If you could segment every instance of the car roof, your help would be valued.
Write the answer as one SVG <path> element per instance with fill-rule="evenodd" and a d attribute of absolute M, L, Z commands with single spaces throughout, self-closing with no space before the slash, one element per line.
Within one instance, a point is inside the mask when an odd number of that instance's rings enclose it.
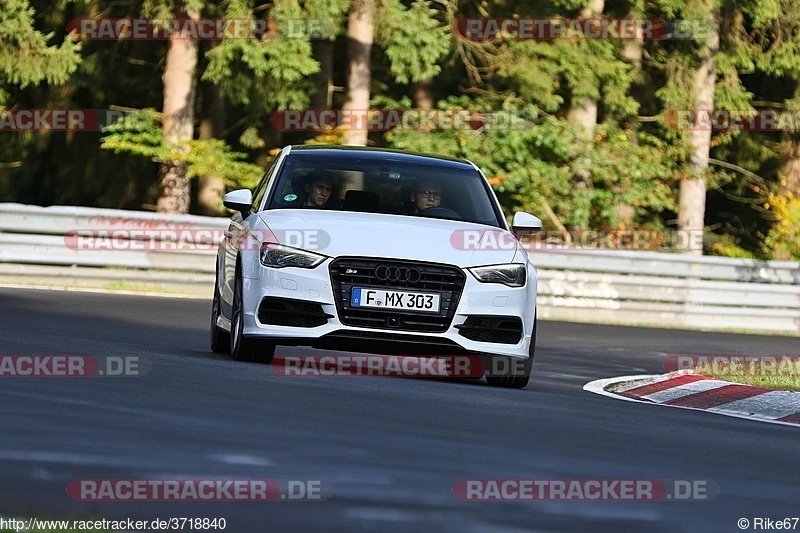
<path fill-rule="evenodd" d="M 437 155 L 418 153 L 386 148 L 374 148 L 355 146 L 319 146 L 291 145 L 291 153 L 304 152 L 315 152 L 322 156 L 354 157 L 355 153 L 366 160 L 391 160 L 407 163 L 433 164 L 456 169 L 476 170 L 474 166 L 469 161 Z"/>

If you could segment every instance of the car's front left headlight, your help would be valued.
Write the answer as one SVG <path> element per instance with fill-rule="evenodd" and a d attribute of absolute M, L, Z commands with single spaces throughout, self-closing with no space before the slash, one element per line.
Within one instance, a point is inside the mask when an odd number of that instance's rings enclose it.
<path fill-rule="evenodd" d="M 524 264 L 503 264 L 490 266 L 474 267 L 469 269 L 470 273 L 479 281 L 485 283 L 498 283 L 513 287 L 520 287 L 525 285 L 526 279 L 526 268 Z"/>
<path fill-rule="evenodd" d="M 300 268 L 314 268 L 323 262 L 326 258 L 326 256 L 303 250 L 275 243 L 265 243 L 261 245 L 260 254 L 260 258 L 261 264 L 268 267 L 277 268 L 295 267 Z"/>

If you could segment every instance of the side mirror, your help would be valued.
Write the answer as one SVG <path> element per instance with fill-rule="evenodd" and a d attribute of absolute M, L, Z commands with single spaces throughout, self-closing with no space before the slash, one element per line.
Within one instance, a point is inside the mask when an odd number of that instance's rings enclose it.
<path fill-rule="evenodd" d="M 244 216 L 251 211 L 252 203 L 252 194 L 250 190 L 246 189 L 241 189 L 228 192 L 223 199 L 223 205 L 227 208 L 241 212 Z"/>
<path fill-rule="evenodd" d="M 519 239 L 520 234 L 535 233 L 542 230 L 542 221 L 537 217 L 531 214 L 524 212 L 515 212 L 512 222 L 512 229 Z"/>

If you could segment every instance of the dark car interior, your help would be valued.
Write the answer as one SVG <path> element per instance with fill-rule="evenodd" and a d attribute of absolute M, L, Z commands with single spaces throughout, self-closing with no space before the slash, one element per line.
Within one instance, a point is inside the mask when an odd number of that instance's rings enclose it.
<path fill-rule="evenodd" d="M 497 212 L 490 200 L 487 186 L 476 170 L 468 172 L 405 164 L 361 166 L 343 165 L 339 162 L 321 162 L 315 165 L 309 165 L 306 157 L 302 161 L 288 162 L 281 172 L 268 209 L 303 208 L 307 197 L 306 186 L 323 177 L 330 179 L 333 185 L 333 193 L 322 209 L 357 212 L 402 215 L 413 215 L 415 211 L 412 195 L 420 182 L 437 184 L 441 190 L 441 198 L 439 206 L 421 210 L 417 216 L 472 222 L 500 227 Z"/>

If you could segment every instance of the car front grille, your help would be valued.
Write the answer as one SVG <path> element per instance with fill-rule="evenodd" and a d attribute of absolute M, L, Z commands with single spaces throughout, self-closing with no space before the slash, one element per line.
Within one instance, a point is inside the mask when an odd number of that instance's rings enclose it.
<path fill-rule="evenodd" d="M 333 318 L 331 314 L 324 313 L 321 305 L 316 303 L 280 298 L 265 297 L 261 302 L 258 311 L 258 319 L 262 324 L 308 328 L 318 327 L 326 324 L 329 318 Z"/>
<path fill-rule="evenodd" d="M 517 344 L 522 337 L 523 332 L 521 318 L 512 316 L 476 316 L 469 316 L 464 323 L 456 326 L 460 335 L 470 340 L 478 342 L 484 342 L 502 344 Z"/>
<path fill-rule="evenodd" d="M 430 263 L 364 258 L 340 258 L 333 261 L 330 266 L 330 272 L 337 311 L 341 322 L 349 326 L 406 331 L 425 332 L 444 332 L 449 328 L 461 295 L 465 281 L 464 273 L 456 267 Z M 379 309 L 351 306 L 352 287 L 386 289 L 405 291 L 436 292 L 441 295 L 439 314 L 390 309 Z M 386 269 L 411 269 L 402 271 L 409 274 L 397 279 L 386 279 Z"/>

